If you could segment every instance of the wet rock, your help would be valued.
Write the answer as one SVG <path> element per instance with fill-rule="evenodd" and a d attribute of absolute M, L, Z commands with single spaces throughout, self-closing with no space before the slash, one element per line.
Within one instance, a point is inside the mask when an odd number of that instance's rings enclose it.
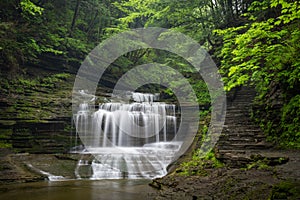
<path fill-rule="evenodd" d="M 160 190 L 162 187 L 161 182 L 160 184 L 157 180 L 153 180 L 153 181 L 149 183 L 149 187 L 150 186 L 156 189 Z"/>

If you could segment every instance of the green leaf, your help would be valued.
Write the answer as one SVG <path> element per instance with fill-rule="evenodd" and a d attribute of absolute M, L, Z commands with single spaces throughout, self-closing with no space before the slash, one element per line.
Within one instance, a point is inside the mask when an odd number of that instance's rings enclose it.
<path fill-rule="evenodd" d="M 43 11 L 43 8 L 42 8 L 38 6 L 37 6 L 29 0 L 21 0 L 20 4 L 23 11 L 24 12 L 29 13 L 27 14 L 33 15 L 33 16 L 37 14 L 41 15 Z"/>

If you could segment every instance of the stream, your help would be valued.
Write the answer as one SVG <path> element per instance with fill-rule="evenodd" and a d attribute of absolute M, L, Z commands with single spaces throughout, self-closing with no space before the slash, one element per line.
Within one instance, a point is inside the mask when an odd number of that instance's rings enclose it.
<path fill-rule="evenodd" d="M 184 140 L 176 135 L 177 131 L 177 118 L 175 105 L 159 102 L 158 96 L 154 94 L 135 93 L 131 93 L 126 93 L 133 102 L 114 102 L 102 103 L 96 108 L 90 103 L 90 99 L 80 102 L 78 110 L 73 116 L 77 133 L 76 137 L 80 137 L 85 147 L 84 151 L 73 152 L 69 159 L 43 155 L 39 156 L 19 155 L 11 158 L 16 163 L 21 163 L 30 170 L 48 177 L 49 181 L 29 183 L 4 185 L 0 186 L 0 200 L 61 200 L 81 200 L 85 199 L 92 200 L 114 200 L 151 199 L 151 195 L 156 191 L 148 185 L 151 179 L 163 176 L 167 174 L 167 166 L 174 160 L 175 160 Z M 74 171 L 74 158 L 70 158 L 77 155 L 81 157 L 78 161 Z M 80 95 L 87 99 L 91 96 L 80 90 Z"/>
<path fill-rule="evenodd" d="M 58 181 L 53 182 L 49 181 L 32 183 L 24 183 L 20 184 L 4 185 L 0 186 L 0 199 L 3 200 L 86 200 L 109 200 L 107 199 L 115 200 L 150 199 L 150 195 L 154 193 L 154 189 L 148 186 L 149 180 L 139 179 L 141 180 L 126 180 L 105 180 L 93 181 L 89 180 Z"/>

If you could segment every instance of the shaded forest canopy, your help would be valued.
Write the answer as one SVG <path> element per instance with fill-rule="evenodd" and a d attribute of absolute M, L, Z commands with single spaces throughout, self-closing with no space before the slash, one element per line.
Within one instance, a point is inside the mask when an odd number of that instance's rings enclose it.
<path fill-rule="evenodd" d="M 253 110 L 253 116 L 272 140 L 283 146 L 299 148 L 300 142 L 300 42 L 300 2 L 296 0 L 195 0 L 191 1 L 183 0 L 72 0 L 65 1 L 56 0 L 1 0 L 0 5 L 0 68 L 2 77 L 9 75 L 16 78 L 25 75 L 31 66 L 44 67 L 45 60 L 55 61 L 54 68 L 57 72 L 65 72 L 74 73 L 90 50 L 102 41 L 114 34 L 130 29 L 150 26 L 168 28 L 184 33 L 197 41 L 208 50 L 219 68 L 225 83 L 225 89 L 229 91 L 244 85 L 251 85 L 256 88 L 257 93 L 256 106 Z M 209 99 L 205 85 L 198 76 L 193 76 L 188 65 L 183 59 L 169 53 L 155 50 L 144 49 L 128 53 L 117 60 L 114 66 L 110 68 L 112 76 L 118 77 L 132 67 L 142 63 L 159 62 L 179 70 L 187 77 L 201 98 L 202 103 L 207 103 Z M 164 93 L 171 93 L 166 89 Z"/>

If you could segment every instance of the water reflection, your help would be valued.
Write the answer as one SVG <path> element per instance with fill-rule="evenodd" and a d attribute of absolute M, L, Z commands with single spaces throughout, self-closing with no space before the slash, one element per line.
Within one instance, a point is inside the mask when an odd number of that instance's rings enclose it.
<path fill-rule="evenodd" d="M 99 181 L 71 181 L 49 182 L 28 183 L 3 186 L 0 186 L 0 199 L 3 200 L 110 200 L 108 199 L 117 200 L 145 199 L 150 199 L 151 195 L 155 191 L 150 187 L 148 186 L 149 180 L 103 180 Z"/>

